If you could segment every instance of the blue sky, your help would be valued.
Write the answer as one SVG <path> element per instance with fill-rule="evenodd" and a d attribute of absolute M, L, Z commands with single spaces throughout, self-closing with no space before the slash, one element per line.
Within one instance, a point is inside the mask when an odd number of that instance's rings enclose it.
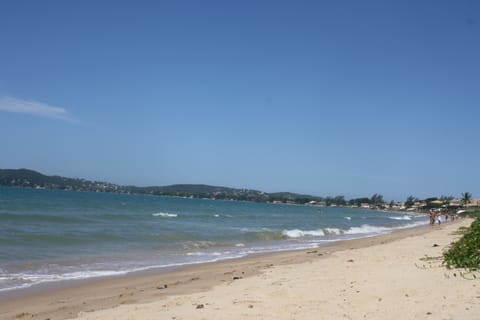
<path fill-rule="evenodd" d="M 45 173 L 139 185 L 165 185 L 179 183 L 198 183 L 258 189 L 269 192 L 288 191 L 320 195 L 344 195 L 348 198 L 382 193 L 386 199 L 404 200 L 409 195 L 421 197 L 448 195 L 458 196 L 466 191 L 480 197 L 479 142 L 480 94 L 480 2 L 474 1 L 1 1 L 0 6 L 0 168 L 31 168 Z"/>

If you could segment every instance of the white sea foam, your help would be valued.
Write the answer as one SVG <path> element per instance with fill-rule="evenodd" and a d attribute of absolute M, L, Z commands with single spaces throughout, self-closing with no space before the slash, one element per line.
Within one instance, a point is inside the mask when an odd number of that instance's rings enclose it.
<path fill-rule="evenodd" d="M 327 233 L 325 234 L 335 235 L 339 235 L 344 233 L 346 231 L 336 228 L 326 228 L 323 230 Z"/>
<path fill-rule="evenodd" d="M 298 238 L 308 236 L 323 236 L 325 235 L 324 231 L 320 229 L 318 230 L 307 230 L 309 231 L 297 229 L 292 229 L 294 230 L 285 230 L 281 233 L 284 235 L 290 238 Z"/>
<path fill-rule="evenodd" d="M 407 215 L 403 215 L 405 216 L 392 216 L 388 217 L 389 219 L 398 220 L 412 220 L 412 217 Z"/>
<path fill-rule="evenodd" d="M 346 218 L 344 219 L 351 220 L 351 217 L 348 216 L 343 218 Z"/>
<path fill-rule="evenodd" d="M 427 224 L 427 221 L 421 220 L 423 221 L 419 221 L 405 225 L 398 226 L 392 227 L 383 227 L 379 226 L 363 225 L 359 227 L 352 227 L 344 233 L 347 234 L 353 235 L 362 234 L 379 234 L 388 233 L 397 230 L 412 228 Z"/>
<path fill-rule="evenodd" d="M 392 229 L 390 228 L 373 226 L 369 225 L 363 225 L 359 227 L 352 227 L 345 232 L 345 234 L 358 234 L 377 233 L 382 233 L 392 231 Z"/>
<path fill-rule="evenodd" d="M 240 258 L 246 254 L 224 255 L 220 252 L 213 252 L 209 254 L 202 253 L 196 254 L 187 254 L 187 256 L 194 256 L 205 257 L 197 261 L 188 261 L 175 263 L 156 265 L 118 270 L 85 271 L 65 273 L 48 274 L 42 273 L 35 274 L 27 273 L 19 273 L 9 274 L 1 278 L 0 280 L 5 281 L 13 280 L 14 281 L 21 281 L 21 284 L 0 288 L 0 292 L 3 292 L 27 288 L 40 284 L 70 280 L 79 280 L 100 277 L 105 277 L 123 275 L 130 273 L 159 268 L 166 268 L 177 267 L 187 265 L 193 265 L 203 263 L 208 263 L 226 259 Z"/>
<path fill-rule="evenodd" d="M 152 216 L 159 217 L 170 218 L 174 218 L 179 216 L 177 214 L 169 213 L 160 212 L 158 213 L 153 213 Z"/>
<path fill-rule="evenodd" d="M 25 273 L 9 274 L 9 277 L 5 277 L 1 280 L 9 280 L 22 281 L 23 283 L 16 286 L 9 287 L 5 288 L 0 288 L 0 292 L 31 287 L 31 286 L 43 283 L 54 282 L 68 280 L 76 280 L 92 278 L 97 277 L 103 277 L 121 275 L 128 273 L 130 271 L 122 271 L 106 270 L 104 271 L 81 271 L 68 273 L 56 274 L 33 274 Z"/>

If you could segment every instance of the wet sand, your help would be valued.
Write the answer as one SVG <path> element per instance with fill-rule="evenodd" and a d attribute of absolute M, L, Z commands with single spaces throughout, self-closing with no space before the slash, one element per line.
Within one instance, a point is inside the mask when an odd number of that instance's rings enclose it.
<path fill-rule="evenodd" d="M 238 259 L 185 267 L 169 272 L 154 271 L 121 277 L 71 283 L 68 288 L 49 287 L 0 298 L 0 319 L 104 319 L 347 319 L 476 319 L 480 313 L 480 281 L 463 279 L 459 270 L 446 270 L 436 258 L 451 242 L 459 237 L 454 231 L 460 227 L 469 225 L 473 220 L 464 219 L 453 223 L 404 230 L 381 236 L 340 242 L 314 249 L 259 255 Z"/>

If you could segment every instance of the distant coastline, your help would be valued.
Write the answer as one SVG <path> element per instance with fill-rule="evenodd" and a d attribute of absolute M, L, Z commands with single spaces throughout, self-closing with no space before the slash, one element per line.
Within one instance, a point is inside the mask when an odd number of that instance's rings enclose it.
<path fill-rule="evenodd" d="M 451 197 L 443 199 L 431 198 L 421 200 L 411 197 L 404 202 L 386 202 L 381 194 L 375 194 L 371 197 L 364 197 L 347 200 L 344 196 L 325 197 L 286 192 L 269 193 L 257 190 L 233 188 L 200 184 L 177 184 L 165 186 L 152 186 L 142 187 L 130 185 L 120 185 L 108 182 L 87 180 L 82 178 L 71 178 L 55 175 L 49 176 L 33 170 L 32 169 L 0 169 L 0 186 L 45 189 L 128 194 L 137 194 L 161 196 L 170 196 L 188 198 L 202 198 L 216 200 L 247 201 L 269 203 L 279 203 L 303 205 L 310 205 L 322 207 L 329 206 L 334 207 L 336 206 L 395 211 L 426 212 L 431 208 L 458 208 L 462 206 L 461 200 Z"/>
<path fill-rule="evenodd" d="M 217 200 L 229 200 L 263 202 L 276 202 L 302 204 L 323 201 L 321 197 L 286 192 L 272 193 L 268 193 L 256 190 L 246 189 L 240 189 L 225 187 L 200 184 L 178 184 L 166 186 L 152 186 L 144 187 L 119 185 L 108 182 L 98 181 L 93 181 L 81 178 L 71 178 L 59 176 L 48 176 L 36 171 L 28 169 L 0 169 L 0 186 L 18 187 L 42 189 L 52 189 L 78 191 L 101 192 L 128 194 L 141 194 L 163 196 L 171 196 L 197 198 L 205 198 Z"/>

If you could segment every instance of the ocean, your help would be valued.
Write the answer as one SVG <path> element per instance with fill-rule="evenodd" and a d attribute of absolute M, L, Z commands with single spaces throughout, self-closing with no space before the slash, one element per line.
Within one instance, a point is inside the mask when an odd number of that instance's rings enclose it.
<path fill-rule="evenodd" d="M 349 208 L 307 206 L 151 196 L 0 187 L 0 292 L 7 292 L 46 283 L 119 275 L 143 270 L 172 268 L 180 266 L 235 258 L 260 253 L 317 247 L 333 241 L 361 238 L 428 224 L 428 217 L 408 214 Z"/>

